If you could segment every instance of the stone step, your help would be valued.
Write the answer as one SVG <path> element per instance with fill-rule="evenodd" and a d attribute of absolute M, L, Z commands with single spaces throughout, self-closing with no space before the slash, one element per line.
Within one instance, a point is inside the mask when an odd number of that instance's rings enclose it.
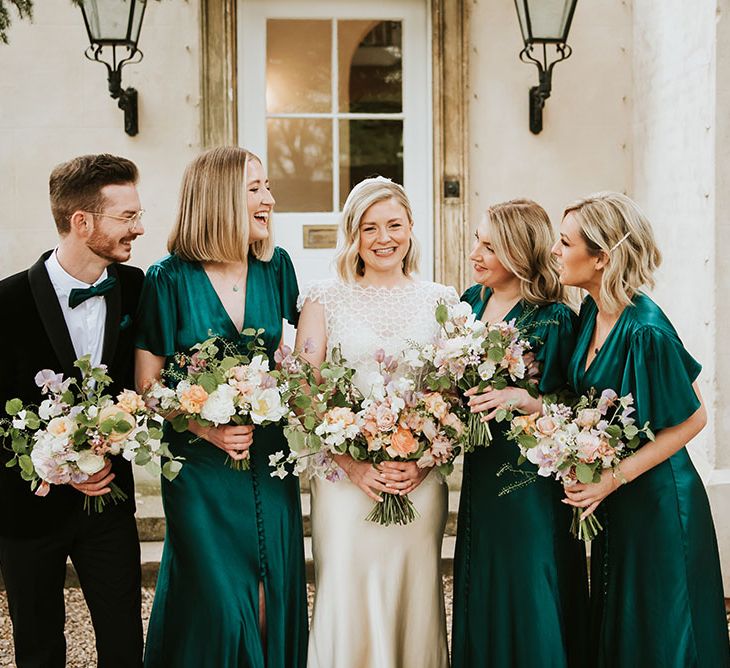
<path fill-rule="evenodd" d="M 160 541 L 164 540 L 165 530 L 165 519 L 160 496 L 152 494 L 138 495 L 136 500 L 137 508 L 136 518 L 139 536 L 142 543 Z M 445 532 L 445 536 L 455 536 L 459 499 L 459 491 L 449 491 L 449 509 Z M 303 492 L 301 498 L 304 533 L 305 537 L 311 536 L 310 498 L 309 492 Z"/>

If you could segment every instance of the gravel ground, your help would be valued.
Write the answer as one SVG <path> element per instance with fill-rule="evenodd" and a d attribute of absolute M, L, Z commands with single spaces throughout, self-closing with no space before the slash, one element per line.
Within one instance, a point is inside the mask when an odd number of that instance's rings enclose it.
<path fill-rule="evenodd" d="M 66 627 L 67 647 L 67 668 L 88 668 L 95 665 L 96 655 L 92 629 L 87 607 L 79 589 L 69 589 L 65 590 L 67 621 Z M 0 667 L 13 666 L 12 629 L 8 614 L 5 594 L 4 590 L 0 594 Z M 154 588 L 143 588 L 143 621 L 145 633 L 154 595 Z M 445 577 L 444 582 L 447 617 L 447 629 L 451 628 L 452 589 L 453 581 L 451 577 Z M 309 585 L 308 590 L 310 614 L 313 596 L 313 587 Z M 728 628 L 730 633 L 730 613 L 728 619 Z"/>
<path fill-rule="evenodd" d="M 65 589 L 66 609 L 67 668 L 88 668 L 95 665 L 96 657 L 93 631 L 89 614 L 80 589 Z M 12 628 L 8 613 L 5 592 L 0 590 L 0 667 L 10 667 L 14 665 L 13 653 Z M 145 635 L 154 595 L 154 588 L 143 588 L 142 612 Z M 451 629 L 452 577 L 445 577 L 444 582 L 447 613 L 447 629 Z M 310 616 L 314 592 L 312 585 L 308 585 L 308 596 Z"/>

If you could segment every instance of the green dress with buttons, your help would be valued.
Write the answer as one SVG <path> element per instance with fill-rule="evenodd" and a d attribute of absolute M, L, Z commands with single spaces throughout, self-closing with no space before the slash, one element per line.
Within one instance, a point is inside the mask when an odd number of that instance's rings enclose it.
<path fill-rule="evenodd" d="M 306 664 L 307 634 L 306 588 L 299 486 L 296 477 L 271 478 L 268 456 L 287 447 L 280 426 L 255 427 L 248 472 L 230 468 L 225 452 L 188 432 L 178 433 L 169 428 L 165 431 L 173 452 L 185 458 L 182 470 L 173 481 L 162 480 L 162 496 L 166 520 L 166 536 L 147 639 L 144 665 L 148 668 L 293 668 Z M 190 348 L 214 333 L 239 344 L 243 353 L 246 339 L 234 326 L 200 263 L 184 261 L 172 254 L 149 268 L 140 300 L 137 347 L 166 358 Z M 273 369 L 273 355 L 281 339 L 283 318 L 295 324 L 298 289 L 294 269 L 287 253 L 278 247 L 268 263 L 249 256 L 246 292 L 244 328 L 263 328 L 266 347 Z M 265 596 L 266 646 L 262 646 L 259 624 L 259 586 L 262 582 Z"/>
<path fill-rule="evenodd" d="M 684 446 L 674 455 L 608 496 L 596 511 L 604 528 L 592 545 L 591 566 L 591 666 L 598 668 L 725 668 L 730 667 L 730 651 L 717 544 L 706 491 Z M 587 353 L 596 323 L 597 307 L 591 296 L 586 298 L 581 309 L 576 347 L 569 367 L 570 381 L 577 393 L 611 388 L 620 395 L 633 394 L 637 425 L 648 421 L 655 434 L 686 421 L 701 405 L 692 386 L 702 368 L 685 349 L 669 319 L 649 297 L 639 293 L 621 315 L 590 365 L 586 368 Z"/>
<path fill-rule="evenodd" d="M 536 468 L 528 462 L 518 465 L 519 447 L 506 438 L 508 423 L 491 422 L 492 442 L 465 455 L 454 566 L 454 597 L 452 643 L 452 667 L 457 668 L 581 668 L 586 665 L 588 591 L 584 545 L 570 536 L 571 509 L 561 503 L 562 487 L 553 480 L 536 476 Z M 556 303 L 535 307 L 520 301 L 504 318 L 524 328 L 534 347 L 541 371 L 540 392 L 554 392 L 566 386 L 568 364 L 573 350 L 575 316 L 566 305 Z M 481 318 L 491 294 L 489 289 L 481 297 L 481 285 L 474 285 L 461 296 Z"/>

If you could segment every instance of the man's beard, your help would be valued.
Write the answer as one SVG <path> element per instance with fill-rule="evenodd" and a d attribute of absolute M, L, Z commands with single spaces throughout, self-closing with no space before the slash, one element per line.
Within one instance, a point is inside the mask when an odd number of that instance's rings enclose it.
<path fill-rule="evenodd" d="M 112 263 L 116 262 L 125 261 L 127 257 L 120 257 L 119 252 L 127 250 L 118 247 L 121 243 L 127 241 L 131 243 L 133 237 L 116 240 L 102 233 L 98 230 L 94 230 L 87 242 L 87 247 L 98 256 Z"/>

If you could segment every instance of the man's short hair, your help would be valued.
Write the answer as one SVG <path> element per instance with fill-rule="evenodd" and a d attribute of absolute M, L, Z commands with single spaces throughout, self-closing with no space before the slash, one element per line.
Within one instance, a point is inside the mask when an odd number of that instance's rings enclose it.
<path fill-rule="evenodd" d="M 101 189 L 109 185 L 136 184 L 138 177 L 138 170 L 135 164 L 128 159 L 108 154 L 92 154 L 74 158 L 55 167 L 51 173 L 49 181 L 50 206 L 59 234 L 67 234 L 70 230 L 70 219 L 75 211 L 101 211 L 105 204 Z"/>

